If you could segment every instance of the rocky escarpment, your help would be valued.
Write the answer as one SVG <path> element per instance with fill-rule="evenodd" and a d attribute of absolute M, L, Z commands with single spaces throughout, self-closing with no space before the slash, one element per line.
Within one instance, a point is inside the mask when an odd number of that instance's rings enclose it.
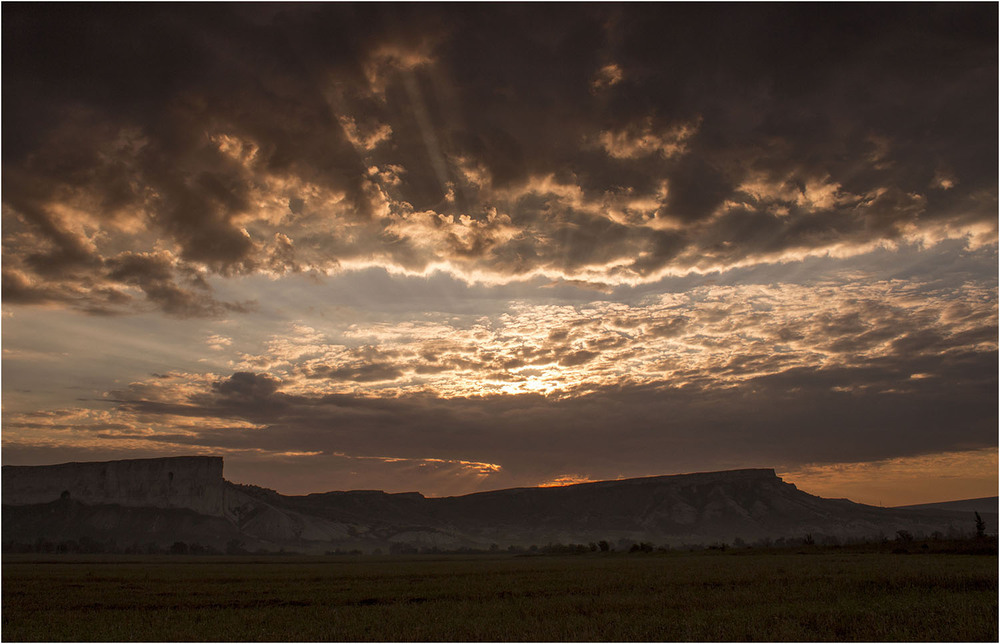
<path fill-rule="evenodd" d="M 77 462 L 46 466 L 2 466 L 2 493 L 4 505 L 18 505 L 41 504 L 68 498 L 88 504 L 114 504 L 133 507 L 184 508 L 203 514 L 220 517 L 225 515 L 227 485 L 223 477 L 223 461 L 222 457 L 189 456 L 181 457 L 124 460 L 103 462 Z"/>
<path fill-rule="evenodd" d="M 317 552 L 339 549 L 391 549 L 396 546 L 435 548 L 544 545 L 551 542 L 642 541 L 671 545 L 804 536 L 847 538 L 892 536 L 901 529 L 913 534 L 966 533 L 974 528 L 973 514 L 880 508 L 813 496 L 780 479 L 772 469 L 751 469 L 596 482 L 552 488 L 517 488 L 444 498 L 426 498 L 418 493 L 390 494 L 378 491 L 352 491 L 290 496 L 254 486 L 231 484 L 222 478 L 222 458 L 186 457 L 100 463 L 72 463 L 52 467 L 3 467 L 4 543 L 50 537 L 53 533 L 165 543 L 195 539 L 207 544 L 235 538 L 255 547 Z"/>

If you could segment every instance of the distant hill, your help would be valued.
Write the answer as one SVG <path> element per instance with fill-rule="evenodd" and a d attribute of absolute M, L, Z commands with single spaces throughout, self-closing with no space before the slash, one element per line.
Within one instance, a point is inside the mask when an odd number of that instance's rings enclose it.
<path fill-rule="evenodd" d="M 893 538 L 900 529 L 917 536 L 938 533 L 955 536 L 974 532 L 975 524 L 969 513 L 950 510 L 881 508 L 811 495 L 780 479 L 772 469 L 748 469 L 585 483 L 561 487 L 508 489 L 453 497 L 427 498 L 418 493 L 390 494 L 379 491 L 347 491 L 288 496 L 264 488 L 230 483 L 223 478 L 221 457 L 180 457 L 32 467 L 3 467 L 3 543 L 85 538 L 105 542 L 169 545 L 176 541 L 222 544 L 235 539 L 254 549 L 324 552 L 334 550 L 372 550 L 485 548 L 607 541 L 616 546 L 643 541 L 659 545 L 678 545 L 811 537 L 818 542 L 856 538 Z"/>
<path fill-rule="evenodd" d="M 943 510 L 988 513 L 997 514 L 1000 510 L 1000 497 L 994 496 L 980 498 L 931 503 L 903 506 L 897 506 L 897 509 L 932 510 Z"/>
<path fill-rule="evenodd" d="M 978 511 L 985 524 L 987 534 L 997 534 L 1000 522 L 1000 498 L 995 496 L 970 499 L 905 506 L 899 507 L 895 509 L 935 513 L 939 515 L 946 513 L 951 513 L 957 516 L 968 517 Z"/>

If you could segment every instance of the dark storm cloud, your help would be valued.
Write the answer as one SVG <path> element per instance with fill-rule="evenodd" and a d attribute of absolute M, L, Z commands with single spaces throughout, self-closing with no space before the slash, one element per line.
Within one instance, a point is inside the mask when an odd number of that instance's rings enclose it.
<path fill-rule="evenodd" d="M 23 267 L 47 278 L 63 270 L 96 271 L 102 262 L 93 248 L 85 248 L 69 229 L 72 221 L 55 221 L 50 213 L 54 202 L 71 200 L 86 191 L 84 209 L 94 225 L 113 226 L 116 218 L 135 219 L 177 243 L 181 260 L 223 275 L 258 270 L 261 259 L 256 246 L 235 218 L 256 209 L 247 196 L 253 179 L 238 162 L 222 154 L 208 136 L 220 128 L 245 133 L 258 142 L 258 153 L 267 169 L 308 174 L 357 195 L 363 170 L 318 88 L 324 59 L 342 73 L 356 63 L 330 45 L 312 52 L 295 51 L 291 33 L 310 24 L 311 16 L 301 15 L 290 25 L 275 15 L 268 29 L 254 25 L 239 8 L 110 6 L 5 8 L 4 51 L 5 131 L 12 134 L 4 142 L 4 202 L 21 216 L 47 250 L 24 255 Z M 176 312 L 176 297 L 159 289 L 146 297 L 169 313 Z M 144 241 L 130 229 L 118 242 L 141 251 Z M 337 43 L 342 21 L 332 22 L 323 43 Z M 25 247 L 4 250 L 9 257 L 25 254 Z"/>
<path fill-rule="evenodd" d="M 236 372 L 227 379 L 212 384 L 212 390 L 217 393 L 229 398 L 252 399 L 258 400 L 266 398 L 277 392 L 281 382 L 266 374 L 258 374 L 247 372 Z"/>
<path fill-rule="evenodd" d="M 334 5 L 9 5 L 4 7 L 4 241 L 6 298 L 16 302 L 61 301 L 96 310 L 114 308 L 113 294 L 132 283 L 150 303 L 173 315 L 214 314 L 220 303 L 184 304 L 172 288 L 127 280 L 104 264 L 122 253 L 151 253 L 160 238 L 177 258 L 178 269 L 228 276 L 333 267 L 363 260 L 420 271 L 438 261 L 459 272 L 480 271 L 494 281 L 539 270 L 593 281 L 653 279 L 659 270 L 718 269 L 839 248 L 844 253 L 883 240 L 936 241 L 971 234 L 995 241 L 997 106 L 995 5 L 708 6 Z M 437 215 L 470 218 L 446 225 Z"/>

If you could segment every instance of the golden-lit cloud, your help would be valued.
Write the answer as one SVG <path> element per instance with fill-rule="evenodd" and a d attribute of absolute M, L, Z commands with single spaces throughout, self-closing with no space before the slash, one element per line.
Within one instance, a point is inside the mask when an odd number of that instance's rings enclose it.
<path fill-rule="evenodd" d="M 537 487 L 558 487 L 582 483 L 593 482 L 590 478 L 585 475 L 573 474 L 564 474 L 555 478 L 539 483 Z"/>
<path fill-rule="evenodd" d="M 597 92 L 604 91 L 618 84 L 624 79 L 625 75 L 620 66 L 614 63 L 609 63 L 602 66 L 596 73 L 591 81 L 591 90 Z"/>
<path fill-rule="evenodd" d="M 647 119 L 639 125 L 626 130 L 601 132 L 599 139 L 601 146 L 610 157 L 617 159 L 631 159 L 644 157 L 656 153 L 668 159 L 687 152 L 686 141 L 697 133 L 698 122 L 676 125 L 662 132 L 654 132 L 651 120 Z"/>
<path fill-rule="evenodd" d="M 661 295 L 636 305 L 605 302 L 563 306 L 516 303 L 496 319 L 478 318 L 459 324 L 443 319 L 418 322 L 355 324 L 328 332 L 341 338 L 336 342 L 313 328 L 293 327 L 268 341 L 267 354 L 245 354 L 232 365 L 236 370 L 268 369 L 281 378 L 287 391 L 360 392 L 359 383 L 372 395 L 397 395 L 404 392 L 429 391 L 444 397 L 523 393 L 563 395 L 613 383 L 649 384 L 665 381 L 677 387 L 694 382 L 720 387 L 796 368 L 819 369 L 862 365 L 907 351 L 911 354 L 995 350 L 996 306 L 988 291 L 971 285 L 931 298 L 911 284 L 887 282 L 862 285 L 833 283 L 811 287 L 789 286 L 702 287 L 681 293 Z"/>

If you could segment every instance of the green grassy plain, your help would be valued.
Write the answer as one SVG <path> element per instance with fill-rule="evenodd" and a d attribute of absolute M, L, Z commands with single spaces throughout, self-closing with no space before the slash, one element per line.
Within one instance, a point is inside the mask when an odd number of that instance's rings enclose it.
<path fill-rule="evenodd" d="M 996 555 L 854 553 L 818 550 L 804 555 L 793 552 L 711 552 L 628 555 L 616 553 L 558 557 L 473 556 L 357 557 L 104 557 L 4 556 L 2 576 L 2 640 L 7 641 L 786 641 L 998 641 L 998 561 Z"/>

